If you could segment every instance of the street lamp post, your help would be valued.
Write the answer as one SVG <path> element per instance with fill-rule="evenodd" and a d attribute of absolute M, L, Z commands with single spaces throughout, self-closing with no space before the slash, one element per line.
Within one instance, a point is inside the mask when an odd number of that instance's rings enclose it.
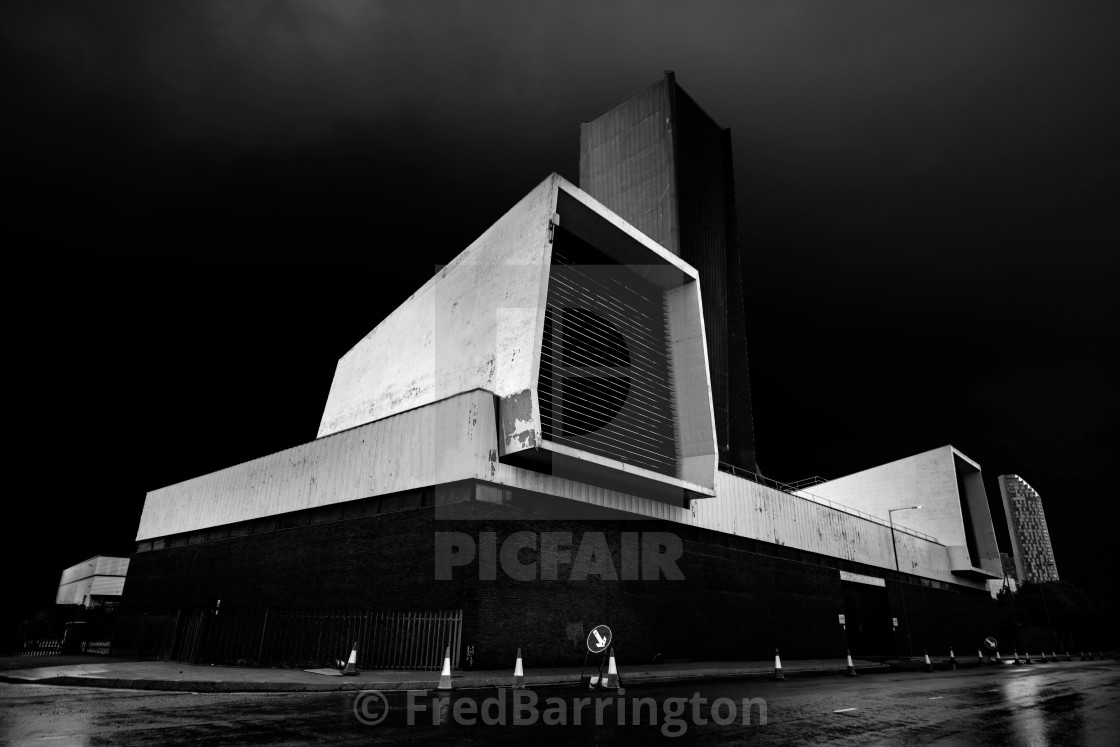
<path fill-rule="evenodd" d="M 891 531 L 892 547 L 896 568 L 896 579 L 898 584 L 902 608 L 903 618 L 903 622 L 906 632 L 909 656 L 913 658 L 913 651 L 911 638 L 905 601 L 905 595 L 901 579 L 893 521 L 893 511 L 910 510 L 922 509 L 921 505 L 916 506 L 901 507 L 888 510 L 888 517 Z"/>

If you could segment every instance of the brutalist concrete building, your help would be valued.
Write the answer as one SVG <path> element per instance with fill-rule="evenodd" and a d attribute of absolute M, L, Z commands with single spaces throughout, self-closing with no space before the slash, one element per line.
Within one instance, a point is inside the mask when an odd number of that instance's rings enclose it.
<path fill-rule="evenodd" d="M 316 440 L 147 494 L 124 602 L 134 609 L 235 609 L 239 606 L 346 606 L 396 618 L 448 611 L 455 624 L 437 633 L 438 645 L 398 637 L 393 644 L 414 651 L 413 666 L 438 666 L 446 641 L 457 666 L 507 666 L 517 646 L 532 664 L 580 663 L 591 626 L 611 624 L 622 664 L 661 658 L 761 659 L 778 647 L 789 657 L 904 652 L 907 632 L 916 647 L 969 646 L 995 630 L 985 583 L 991 518 L 977 512 L 937 525 L 943 536 L 900 526 L 833 501 L 795 494 L 756 476 L 735 234 L 729 137 L 667 77 L 583 129 L 580 189 L 556 174 L 549 176 L 339 360 Z M 384 635 L 367 628 L 360 646 L 373 663 Z M 966 492 L 974 464 L 953 450 L 949 461 L 964 464 Z"/>

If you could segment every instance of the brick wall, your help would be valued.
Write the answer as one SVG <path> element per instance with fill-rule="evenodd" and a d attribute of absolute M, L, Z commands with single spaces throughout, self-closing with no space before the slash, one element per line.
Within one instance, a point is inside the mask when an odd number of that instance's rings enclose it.
<path fill-rule="evenodd" d="M 599 521 L 542 518 L 509 506 L 474 501 L 450 507 L 426 507 L 148 550 L 134 555 L 122 603 L 132 607 L 201 607 L 221 598 L 223 607 L 242 605 L 346 606 L 385 610 L 464 609 L 462 665 L 472 645 L 474 668 L 508 667 L 518 646 L 532 666 L 581 663 L 586 635 L 594 624 L 607 623 L 615 631 L 618 660 L 632 664 L 648 662 L 654 657 L 702 660 L 756 660 L 770 657 L 777 646 L 787 658 L 843 656 L 846 644 L 836 616 L 845 610 L 838 569 L 813 562 L 813 555 L 755 542 L 739 543 L 718 533 L 652 520 Z M 481 532 L 495 532 L 498 546 L 514 532 L 571 532 L 577 543 L 587 532 L 602 532 L 618 570 L 623 532 L 670 532 L 682 537 L 684 552 L 678 564 L 685 580 L 567 580 L 568 566 L 560 565 L 559 580 L 517 581 L 499 572 L 495 580 L 480 581 L 478 561 L 454 571 L 453 581 L 435 581 L 434 532 L 461 531 L 477 540 Z M 905 584 L 914 645 L 937 653 L 951 642 L 963 651 L 992 631 L 987 623 L 991 600 L 986 592 L 946 591 Z M 897 585 L 888 577 L 892 614 L 899 616 Z M 905 652 L 905 638 L 896 636 L 896 651 Z M 521 562 L 533 562 L 536 553 L 523 551 Z"/>

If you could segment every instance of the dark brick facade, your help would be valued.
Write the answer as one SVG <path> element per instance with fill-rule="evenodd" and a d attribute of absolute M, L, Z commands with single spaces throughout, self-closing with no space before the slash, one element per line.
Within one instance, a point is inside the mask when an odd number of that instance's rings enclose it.
<path fill-rule="evenodd" d="M 463 609 L 462 651 L 473 645 L 473 667 L 505 667 L 518 646 L 532 665 L 579 664 L 583 659 L 584 637 L 593 625 L 607 623 L 615 630 L 618 659 L 635 664 L 654 659 L 755 660 L 771 657 L 776 646 L 789 658 L 842 656 L 849 644 L 836 616 L 846 611 L 838 568 L 886 577 L 890 614 L 902 618 L 894 574 L 826 557 L 662 521 L 619 519 L 617 513 L 584 520 L 550 518 L 516 506 L 474 501 L 436 507 L 421 498 L 406 509 L 344 519 L 339 511 L 314 523 L 293 519 L 277 522 L 271 531 L 215 533 L 148 545 L 132 557 L 123 605 L 134 608 L 204 608 L 221 598 L 223 608 L 245 605 L 342 606 L 392 611 Z M 623 532 L 670 532 L 682 537 L 684 550 L 678 564 L 685 580 L 567 580 L 568 567 L 561 565 L 559 580 L 517 581 L 498 572 L 496 580 L 479 580 L 479 560 L 454 570 L 453 581 L 435 581 L 435 532 L 462 532 L 478 540 L 480 533 L 495 532 L 498 545 L 513 532 L 571 532 L 577 543 L 588 532 L 603 532 L 618 570 Z M 914 648 L 942 654 L 953 643 L 961 656 L 995 631 L 989 594 L 953 586 L 947 590 L 904 583 Z M 896 652 L 904 653 L 907 645 L 900 629 L 892 641 Z M 523 550 L 520 560 L 530 564 L 536 553 Z"/>

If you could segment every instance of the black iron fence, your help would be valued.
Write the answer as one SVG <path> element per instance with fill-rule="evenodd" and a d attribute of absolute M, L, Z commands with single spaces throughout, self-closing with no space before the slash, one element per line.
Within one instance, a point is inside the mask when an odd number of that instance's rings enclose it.
<path fill-rule="evenodd" d="M 442 667 L 444 651 L 450 647 L 453 668 L 458 668 L 463 611 L 392 612 L 352 609 L 296 608 L 224 608 L 208 610 L 129 611 L 118 618 L 112 648 L 114 654 L 193 663 L 311 668 L 336 666 L 339 661 L 346 661 L 355 642 L 358 646 L 358 666 L 365 669 L 437 670 Z"/>
<path fill-rule="evenodd" d="M 115 607 L 107 606 L 89 609 L 75 605 L 54 607 L 40 612 L 26 619 L 11 632 L 5 631 L 4 640 L 0 647 L 3 652 L 23 656 L 40 656 L 70 653 L 110 654 L 118 611 Z M 67 630 L 71 636 L 67 642 Z M 68 645 L 64 651 L 64 642 Z"/>
<path fill-rule="evenodd" d="M 462 629 L 462 610 L 400 612 L 342 608 L 252 607 L 243 608 L 147 610 L 105 608 L 93 609 L 58 607 L 30 618 L 21 626 L 11 653 L 30 656 L 84 653 L 215 664 L 310 668 L 335 666 L 339 660 L 346 661 L 355 642 L 358 646 L 358 666 L 367 669 L 437 670 L 442 667 L 444 651 L 450 649 L 453 669 L 458 667 Z"/>

